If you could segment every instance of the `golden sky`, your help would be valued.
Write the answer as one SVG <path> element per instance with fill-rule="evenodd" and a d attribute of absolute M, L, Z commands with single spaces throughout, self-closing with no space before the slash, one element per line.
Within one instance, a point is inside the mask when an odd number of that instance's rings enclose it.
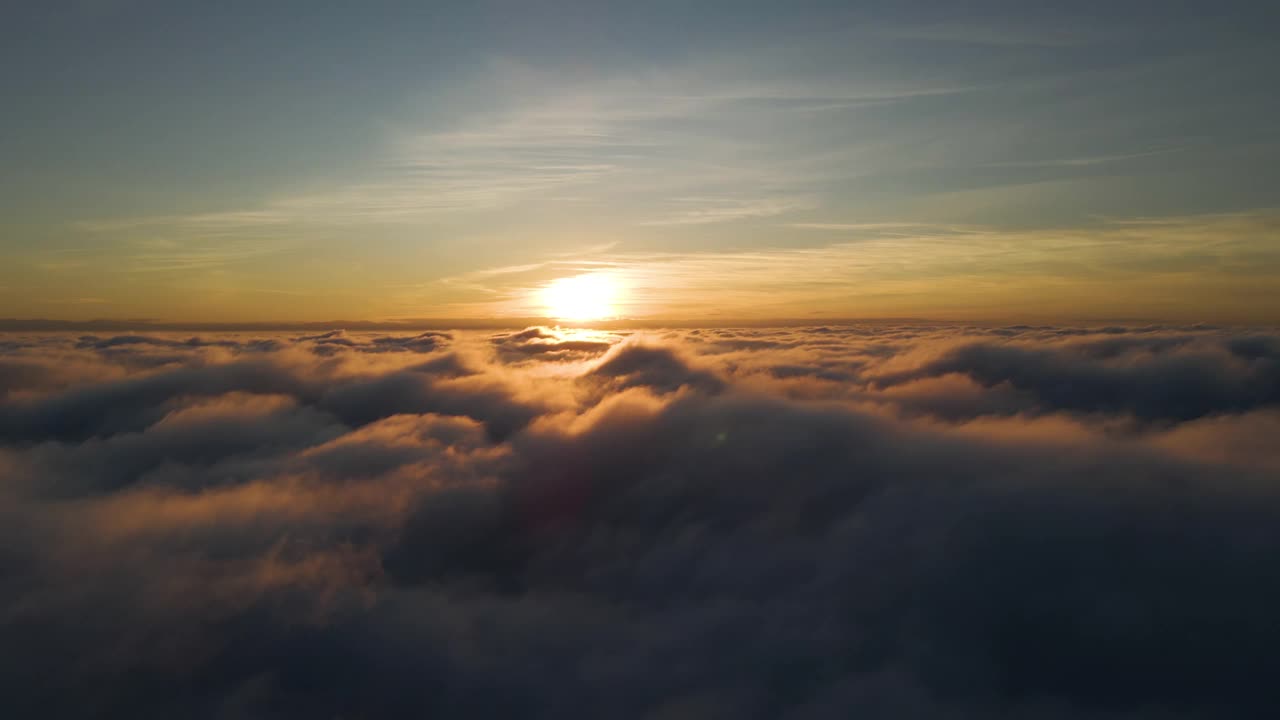
<path fill-rule="evenodd" d="M 959 23 L 884 7 L 836 4 L 680 10 L 679 23 L 619 9 L 592 14 L 442 5 L 429 15 L 339 9 L 325 15 L 284 9 L 204 15 L 126 1 L 52 13 L 30 8 L 13 20 L 32 27 L 3 49 L 0 136 L 0 317 L 224 322 L 498 318 L 769 319 L 904 317 L 971 319 L 1148 319 L 1247 322 L 1280 321 L 1280 138 L 1275 127 L 1274 38 L 1243 18 L 1168 11 L 1155 33 L 1146 14 L 1118 7 L 1096 17 L 1031 2 L 1017 14 L 973 7 Z M 548 300 L 564 284 L 586 287 L 572 299 Z"/>

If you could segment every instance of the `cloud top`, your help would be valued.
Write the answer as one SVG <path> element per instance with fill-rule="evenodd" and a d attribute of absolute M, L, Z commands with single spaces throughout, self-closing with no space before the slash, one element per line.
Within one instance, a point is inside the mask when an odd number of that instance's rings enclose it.
<path fill-rule="evenodd" d="M 14 714 L 60 717 L 394 717 L 419 715 L 792 718 L 879 717 L 1184 718 L 1263 717 L 1275 706 L 1280 576 L 1268 568 L 1280 547 L 1280 455 L 1271 439 L 1280 428 L 1280 340 L 1274 332 L 1188 327 L 983 327 L 886 325 L 596 333 L 540 327 L 504 332 L 137 335 L 9 334 L 0 347 L 0 521 L 0 689 Z"/>

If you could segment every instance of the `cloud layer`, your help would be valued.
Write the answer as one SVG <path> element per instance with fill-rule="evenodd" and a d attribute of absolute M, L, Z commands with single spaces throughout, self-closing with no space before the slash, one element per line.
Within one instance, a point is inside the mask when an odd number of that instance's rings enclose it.
<path fill-rule="evenodd" d="M 0 345 L 0 691 L 14 716 L 207 718 L 466 716 L 693 718 L 993 717 L 1186 718 L 1263 717 L 1277 704 L 1280 519 L 1280 334 L 1204 327 L 985 327 L 878 325 L 773 329 L 708 329 L 607 333 L 534 328 L 512 332 L 133 335 L 8 334 Z"/>

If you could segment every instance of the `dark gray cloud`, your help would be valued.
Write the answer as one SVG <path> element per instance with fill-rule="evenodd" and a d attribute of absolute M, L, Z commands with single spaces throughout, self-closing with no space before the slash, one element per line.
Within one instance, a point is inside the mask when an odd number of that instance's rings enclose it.
<path fill-rule="evenodd" d="M 512 334 L 250 336 L 99 338 L 12 336 L 0 351 L 7 384 L 0 411 L 0 698 L 14 717 L 399 717 L 848 718 L 1268 718 L 1278 702 L 1280 577 L 1280 452 L 1268 439 L 1280 426 L 1276 394 L 1277 335 L 1206 328 L 834 327 L 651 332 L 634 338 L 535 328 Z"/>

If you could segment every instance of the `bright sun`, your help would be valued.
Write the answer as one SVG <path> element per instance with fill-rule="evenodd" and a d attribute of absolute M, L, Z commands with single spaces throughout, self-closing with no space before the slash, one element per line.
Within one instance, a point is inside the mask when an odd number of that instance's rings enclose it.
<path fill-rule="evenodd" d="M 577 322 L 607 319 L 616 315 L 615 304 L 618 300 L 619 284 L 614 278 L 602 273 L 592 273 L 556 279 L 541 290 L 541 301 L 548 315 L 554 319 Z"/>

